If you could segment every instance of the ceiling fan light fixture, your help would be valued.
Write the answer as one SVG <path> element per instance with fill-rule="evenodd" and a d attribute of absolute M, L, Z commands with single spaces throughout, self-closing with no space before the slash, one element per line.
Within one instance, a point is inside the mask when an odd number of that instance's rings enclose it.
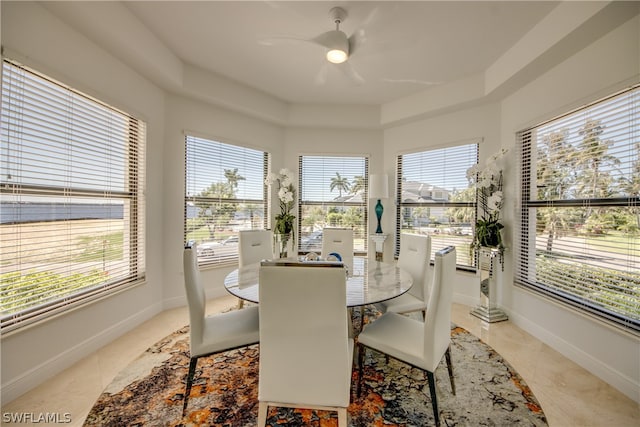
<path fill-rule="evenodd" d="M 326 55 L 326 59 L 330 62 L 337 64 L 343 63 L 348 59 L 349 51 L 349 44 L 348 39 L 345 33 L 339 30 L 335 30 L 327 33 L 326 32 L 325 45 L 328 49 Z"/>
<path fill-rule="evenodd" d="M 334 50 L 329 50 L 326 54 L 326 59 L 330 62 L 335 64 L 339 64 L 345 62 L 347 59 L 347 54 L 345 51 L 337 49 L 332 49 Z"/>

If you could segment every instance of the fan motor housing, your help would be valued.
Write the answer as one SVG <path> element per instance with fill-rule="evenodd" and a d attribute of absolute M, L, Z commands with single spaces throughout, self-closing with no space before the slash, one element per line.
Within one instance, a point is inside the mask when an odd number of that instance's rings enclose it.
<path fill-rule="evenodd" d="M 339 7 L 333 7 L 329 12 L 329 17 L 331 18 L 333 23 L 342 23 L 347 17 L 347 13 L 343 8 Z"/>

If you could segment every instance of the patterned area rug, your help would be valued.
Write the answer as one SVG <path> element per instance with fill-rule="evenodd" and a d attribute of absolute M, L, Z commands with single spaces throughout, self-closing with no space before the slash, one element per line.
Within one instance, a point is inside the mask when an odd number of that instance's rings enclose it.
<path fill-rule="evenodd" d="M 258 345 L 219 354 L 199 360 L 186 416 L 182 418 L 183 393 L 189 361 L 188 327 L 184 327 L 154 345 L 118 375 L 102 394 L 85 420 L 84 426 L 256 426 L 258 403 L 257 396 L 259 353 Z M 442 426 L 547 426 L 546 418 L 534 395 L 514 369 L 493 349 L 461 327 L 452 327 L 452 344 L 451 351 L 457 394 L 452 396 L 446 365 L 443 361 L 436 370 L 436 384 Z M 422 371 L 391 359 L 387 365 L 384 355 L 368 350 L 366 354 L 361 394 L 359 398 L 355 396 L 357 369 L 353 373 L 353 395 L 348 410 L 351 426 L 425 426 L 434 424 L 427 379 Z M 270 408 L 268 426 L 337 426 L 337 414 L 322 411 Z"/>

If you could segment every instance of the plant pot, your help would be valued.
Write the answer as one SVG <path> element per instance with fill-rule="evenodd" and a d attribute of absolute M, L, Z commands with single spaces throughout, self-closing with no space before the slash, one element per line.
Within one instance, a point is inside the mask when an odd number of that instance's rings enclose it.
<path fill-rule="evenodd" d="M 483 235 L 479 238 L 479 242 L 480 246 L 487 247 L 497 247 L 499 244 L 501 239 L 500 238 L 499 231 L 495 231 L 497 232 L 490 232 Z"/>

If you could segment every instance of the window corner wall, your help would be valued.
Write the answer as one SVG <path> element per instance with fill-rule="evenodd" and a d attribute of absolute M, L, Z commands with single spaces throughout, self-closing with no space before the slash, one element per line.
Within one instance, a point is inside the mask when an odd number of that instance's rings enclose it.
<path fill-rule="evenodd" d="M 147 320 L 161 309 L 165 281 L 163 255 L 165 237 L 162 210 L 165 104 L 165 93 L 155 85 L 56 17 L 38 2 L 2 2 L 2 41 L 6 55 L 16 59 L 23 64 L 105 103 L 146 123 L 146 150 L 144 194 L 145 232 L 144 243 L 146 271 L 144 283 L 96 301 L 84 307 L 2 336 L 2 403 L 6 404 L 53 374 L 61 371 L 109 342 L 112 338 Z M 56 39 L 43 50 L 41 40 Z"/>
<path fill-rule="evenodd" d="M 640 17 L 636 16 L 627 22 L 549 70 L 535 80 L 524 85 L 501 101 L 501 139 L 507 147 L 516 152 L 516 132 L 526 129 L 617 92 L 640 81 L 637 65 L 640 61 L 637 36 L 640 25 Z M 636 336 L 576 311 L 528 290 L 505 283 L 502 299 L 510 313 L 510 318 L 514 323 L 573 360 L 636 401 L 638 397 L 640 347 Z M 518 171 L 515 165 L 509 169 L 510 184 L 517 190 Z M 514 271 L 510 263 L 504 268 L 510 281 Z M 507 210 L 515 221 L 517 203 Z M 521 237 L 513 233 L 513 239 Z M 584 72 L 595 69 L 599 72 Z"/>

